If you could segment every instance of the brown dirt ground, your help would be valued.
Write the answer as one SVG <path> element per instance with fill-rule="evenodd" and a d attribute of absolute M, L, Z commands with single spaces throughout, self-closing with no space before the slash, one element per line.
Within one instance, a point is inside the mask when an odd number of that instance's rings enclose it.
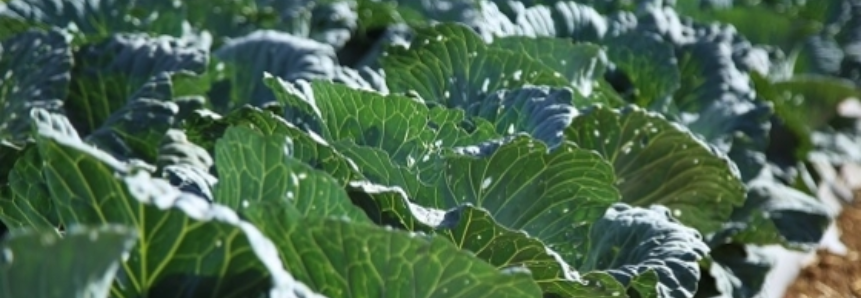
<path fill-rule="evenodd" d="M 861 259 L 859 255 L 861 251 L 861 191 L 856 191 L 854 203 L 850 205 L 845 205 L 837 220 L 842 242 L 846 245 L 848 252 L 845 256 L 836 255 L 824 250 L 818 251 L 816 260 L 800 272 L 798 277 L 786 292 L 785 298 L 861 298 Z"/>

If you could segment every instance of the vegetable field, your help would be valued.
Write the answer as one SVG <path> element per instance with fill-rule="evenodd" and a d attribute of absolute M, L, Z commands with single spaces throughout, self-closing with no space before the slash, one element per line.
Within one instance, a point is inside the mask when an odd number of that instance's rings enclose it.
<path fill-rule="evenodd" d="M 861 113 L 848 109 L 858 102 L 861 79 L 861 1 L 741 0 L 521 0 L 338 0 L 316 1 L 228 0 L 6 0 L 0 3 L 0 253 L 0 297 L 661 297 L 756 297 L 775 259 L 761 251 L 768 244 L 800 251 L 814 250 L 836 214 L 815 195 L 829 181 L 811 163 L 834 165 L 861 161 Z"/>

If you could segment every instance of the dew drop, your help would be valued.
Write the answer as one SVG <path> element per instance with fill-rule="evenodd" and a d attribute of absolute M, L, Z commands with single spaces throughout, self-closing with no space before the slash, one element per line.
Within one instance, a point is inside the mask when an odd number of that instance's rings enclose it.
<path fill-rule="evenodd" d="M 486 78 L 483 82 L 481 89 L 482 92 L 487 92 L 489 87 L 490 81 L 490 80 Z"/>
<path fill-rule="evenodd" d="M 14 259 L 14 255 L 11 249 L 7 248 L 4 248 L 3 251 L 2 257 L 6 262 L 4 263 L 12 263 Z"/>
<path fill-rule="evenodd" d="M 491 177 L 487 177 L 482 181 L 481 188 L 482 190 L 486 190 L 490 186 L 492 182 L 492 178 Z"/>

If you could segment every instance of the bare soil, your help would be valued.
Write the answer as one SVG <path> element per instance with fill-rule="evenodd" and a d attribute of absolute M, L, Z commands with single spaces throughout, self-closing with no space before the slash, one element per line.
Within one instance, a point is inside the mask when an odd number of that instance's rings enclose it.
<path fill-rule="evenodd" d="M 784 298 L 861 298 L 861 259 L 858 254 L 861 250 L 861 192 L 856 191 L 854 203 L 850 205 L 845 205 L 837 219 L 841 241 L 847 246 L 847 254 L 843 256 L 834 254 L 824 249 L 818 251 L 814 262 L 800 272 L 798 277 L 787 290 Z"/>

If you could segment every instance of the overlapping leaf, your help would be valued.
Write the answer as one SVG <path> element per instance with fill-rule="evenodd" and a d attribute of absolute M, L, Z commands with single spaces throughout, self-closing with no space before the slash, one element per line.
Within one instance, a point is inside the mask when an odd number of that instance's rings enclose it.
<path fill-rule="evenodd" d="M 429 190 L 403 193 L 395 189 L 383 189 L 369 185 L 355 185 L 352 195 L 359 201 L 374 201 L 367 204 L 374 213 L 370 216 L 379 222 L 393 222 L 412 230 L 432 231 L 446 234 L 460 247 L 477 253 L 481 257 L 499 268 L 524 266 L 530 269 L 543 290 L 562 295 L 603 295 L 622 290 L 607 280 L 603 286 L 583 282 L 566 264 L 582 257 L 578 252 L 584 243 L 590 223 L 600 217 L 607 206 L 616 201 L 618 194 L 611 184 L 613 179 L 611 167 L 594 153 L 579 150 L 567 145 L 559 148 L 551 154 L 547 154 L 547 147 L 526 137 L 522 137 L 508 142 L 464 149 L 441 157 L 432 170 L 441 174 Z M 443 210 L 457 209 L 446 214 Z M 484 251 L 495 247 L 496 251 Z"/>
<path fill-rule="evenodd" d="M 138 90 L 129 100 L 127 104 L 109 116 L 102 125 L 85 138 L 85 141 L 121 159 L 139 158 L 151 162 L 156 162 L 158 153 L 158 144 L 165 134 L 173 125 L 178 109 L 177 105 L 170 101 L 172 97 L 171 81 L 170 77 L 165 71 L 155 76 Z"/>
<path fill-rule="evenodd" d="M 466 252 L 460 250 L 449 241 L 437 236 L 418 235 L 362 223 L 316 217 L 291 219 L 291 212 L 282 202 L 280 206 L 276 204 L 253 204 L 246 209 L 246 214 L 278 245 L 287 268 L 300 280 L 323 293 L 332 297 L 541 297 L 541 290 L 532 279 L 528 271 L 516 268 L 501 271 Z"/>
<path fill-rule="evenodd" d="M 569 126 L 577 111 L 572 107 L 572 99 L 581 97 L 567 88 L 528 87 L 512 90 L 500 90 L 489 95 L 482 101 L 466 108 L 467 115 L 477 116 L 489 121 L 495 125 L 496 132 L 501 135 L 508 135 L 524 132 L 537 139 L 542 141 L 552 147 L 556 147 L 562 142 L 564 129 Z"/>
<path fill-rule="evenodd" d="M 633 97 L 634 101 L 643 106 L 655 105 L 666 101 L 680 86 L 680 75 L 674 51 L 672 45 L 663 41 L 660 37 L 650 33 L 637 31 L 611 37 L 603 41 L 608 47 L 607 56 L 616 67 L 623 72 L 627 79 L 633 84 L 634 92 Z"/>
<path fill-rule="evenodd" d="M 0 22 L 8 22 L 12 20 L 19 22 L 27 27 L 53 27 L 64 28 L 71 25 L 72 32 L 83 35 L 82 41 L 95 40 L 106 37 L 113 32 L 128 32 L 141 29 L 164 34 L 181 34 L 182 19 L 175 14 L 169 13 L 173 6 L 171 1 L 158 0 L 152 1 L 83 0 L 62 1 L 44 0 L 14 0 L 7 3 L 0 3 Z"/>
<path fill-rule="evenodd" d="M 464 108 L 482 99 L 486 95 L 497 90 L 518 88 L 527 85 L 544 85 L 552 87 L 559 87 L 568 85 L 567 81 L 562 75 L 525 55 L 517 52 L 496 48 L 489 46 L 470 28 L 457 24 L 442 24 L 430 28 L 416 29 L 416 34 L 408 49 L 396 46 L 389 47 L 386 54 L 381 58 L 381 64 L 386 73 L 388 86 L 394 93 L 415 93 L 427 102 L 453 108 L 457 107 Z"/>
<path fill-rule="evenodd" d="M 603 218 L 595 222 L 589 235 L 590 240 L 585 261 L 577 268 L 584 271 L 605 270 L 626 285 L 635 283 L 634 287 L 643 297 L 693 297 L 697 290 L 696 284 L 700 277 L 699 262 L 710 250 L 701 239 L 701 235 L 696 231 L 676 221 L 670 214 L 670 210 L 664 207 L 657 206 L 647 209 L 628 206 L 624 204 L 616 204 L 608 210 Z M 649 277 L 653 273 L 657 278 Z"/>
<path fill-rule="evenodd" d="M 312 131 L 316 131 L 342 153 L 354 161 L 364 176 L 376 183 L 401 186 L 411 193 L 420 192 L 435 192 L 421 181 L 434 178 L 439 174 L 430 169 L 441 149 L 475 144 L 498 136 L 491 125 L 481 119 L 467 124 L 463 111 L 446 109 L 439 107 L 429 108 L 419 102 L 397 95 L 384 96 L 374 92 L 357 90 L 341 85 L 322 82 L 307 83 L 299 82 L 297 86 L 278 80 L 270 79 L 269 84 L 275 91 L 290 117 Z"/>
<path fill-rule="evenodd" d="M 597 45 L 586 43 L 575 44 L 567 40 L 552 38 L 532 38 L 515 36 L 496 39 L 492 42 L 491 47 L 505 49 L 528 55 L 534 59 L 564 76 L 570 82 L 570 86 L 580 92 L 583 97 L 587 97 L 591 95 L 597 81 L 603 77 L 608 61 L 607 53 Z M 587 100 L 578 96 L 575 103 L 579 106 Z"/>
<path fill-rule="evenodd" d="M 297 127 L 291 124 L 271 111 L 248 106 L 244 106 L 223 117 L 219 115 L 200 111 L 192 116 L 186 123 L 186 130 L 190 141 L 209 151 L 214 152 L 216 140 L 220 139 L 228 127 L 235 125 L 245 125 L 253 127 L 261 133 L 283 135 L 292 139 L 293 157 L 317 169 L 327 172 L 344 185 L 351 181 L 364 179 L 355 164 L 342 154 L 334 149 L 330 144 L 317 134 L 304 132 Z"/>
<path fill-rule="evenodd" d="M 243 37 L 232 40 L 213 53 L 221 61 L 227 62 L 230 67 L 225 73 L 229 88 L 227 92 L 227 98 L 215 98 L 217 104 L 227 111 L 241 106 L 246 103 L 256 106 L 261 106 L 274 100 L 273 93 L 261 82 L 265 71 L 290 82 L 300 79 L 310 80 L 330 78 L 334 76 L 337 60 L 334 49 L 332 46 L 302 37 L 270 30 L 263 30 L 254 32 Z M 218 96 L 223 96 L 220 90 Z"/>
<path fill-rule="evenodd" d="M 388 297 L 415 296 L 427 297 L 488 295 L 488 290 L 505 297 L 533 297 L 541 293 L 526 272 L 503 273 L 438 238 L 427 241 L 388 229 L 370 226 L 365 215 L 353 206 L 343 189 L 327 174 L 312 169 L 291 157 L 290 139 L 280 134 L 265 135 L 243 126 L 229 127 L 216 147 L 216 161 L 221 179 L 216 194 L 217 200 L 234 206 L 277 243 L 287 267 L 300 279 L 325 294 L 337 297 L 380 296 Z M 428 250 L 429 256 L 407 259 L 402 256 L 415 256 L 421 250 Z M 342 252 L 346 246 L 354 252 L 345 259 Z M 446 254 L 445 264 L 433 255 Z M 322 218 L 339 218 L 336 220 L 319 220 Z"/>
<path fill-rule="evenodd" d="M 578 253 L 575 247 L 584 241 L 585 231 L 591 223 L 600 218 L 606 208 L 619 199 L 619 193 L 612 184 L 615 178 L 611 166 L 595 153 L 566 144 L 548 154 L 546 146 L 527 137 L 519 137 L 509 141 L 486 146 L 465 148 L 449 154 L 442 158 L 437 168 L 442 174 L 442 179 L 435 185 L 442 190 L 438 197 L 432 197 L 422 194 L 411 194 L 411 199 L 421 205 L 445 210 L 469 203 L 487 210 L 497 222 L 510 229 L 523 230 L 542 241 L 549 247 L 557 251 L 566 259 L 575 259 Z"/>
<path fill-rule="evenodd" d="M 227 129 L 224 135 L 216 145 L 216 162 L 219 178 L 215 193 L 216 201 L 238 210 L 250 204 L 273 204 L 280 203 L 291 204 L 300 214 L 324 216 L 329 215 L 348 218 L 356 222 L 369 222 L 367 216 L 359 209 L 354 206 L 338 181 L 327 174 L 313 169 L 293 157 L 292 139 L 283 134 L 263 134 L 244 126 L 235 126 Z"/>
<path fill-rule="evenodd" d="M 645 207 L 656 204 L 668 206 L 680 220 L 704 233 L 717 231 L 730 216 L 735 206 L 739 206 L 745 201 L 745 188 L 734 165 L 724 156 L 708 145 L 700 141 L 684 128 L 666 120 L 658 114 L 648 112 L 633 106 L 618 110 L 597 106 L 576 117 L 565 133 L 567 138 L 581 148 L 595 150 L 612 163 L 615 169 L 616 179 L 615 183 L 621 192 L 624 202 L 632 205 Z"/>
<path fill-rule="evenodd" d="M 0 196 L 0 218 L 6 226 L 13 228 L 27 228 L 47 230 L 51 230 L 59 227 L 59 222 L 52 198 L 42 177 L 41 162 L 38 151 L 35 147 L 28 147 L 18 159 L 9 174 L 8 188 L 10 193 L 5 196 Z"/>
<path fill-rule="evenodd" d="M 780 244 L 793 249 L 807 250 L 817 247 L 826 229 L 833 219 L 833 214 L 821 201 L 789 186 L 780 183 L 767 172 L 750 182 L 747 193 L 747 199 L 744 205 L 734 210 L 731 220 L 732 224 L 728 228 L 717 235 L 711 240 L 717 244 L 733 241 L 752 245 Z"/>
<path fill-rule="evenodd" d="M 137 230 L 141 241 L 129 254 L 129 258 L 123 265 L 124 274 L 115 283 L 110 295 L 117 297 L 136 297 L 140 295 L 156 295 L 162 297 L 182 297 L 191 292 L 201 295 L 218 294 L 225 297 L 246 296 L 250 293 L 264 293 L 271 286 L 270 277 L 277 283 L 286 279 L 288 275 L 281 268 L 276 256 L 266 255 L 266 239 L 253 234 L 256 230 L 249 224 L 240 221 L 235 213 L 220 205 L 209 205 L 200 197 L 183 195 L 163 180 L 153 179 L 143 172 L 127 177 L 133 169 L 104 152 L 82 143 L 67 119 L 35 109 L 38 148 L 45 165 L 42 172 L 63 225 L 116 223 L 130 226 Z"/>
<path fill-rule="evenodd" d="M 109 225 L 91 226 L 71 226 L 62 238 L 54 232 L 34 229 L 19 230 L 0 242 L 0 249 L 5 252 L 0 259 L 0 294 L 4 297 L 108 297 L 113 281 L 122 261 L 122 256 L 131 251 L 138 239 L 136 231 L 125 226 Z"/>
<path fill-rule="evenodd" d="M 280 82 L 286 93 L 281 95 L 286 106 L 303 115 L 308 127 L 315 127 L 341 151 L 354 160 L 365 176 L 375 183 L 402 187 L 412 202 L 390 195 L 370 194 L 357 196 L 375 203 L 362 203 L 377 221 L 397 223 L 411 229 L 436 231 L 440 215 L 431 210 L 446 210 L 469 204 L 485 209 L 489 216 L 483 224 L 461 217 L 464 228 L 474 224 L 482 227 L 451 239 L 469 250 L 480 251 L 487 245 L 503 246 L 512 244 L 506 237 L 473 240 L 484 229 L 524 231 L 534 238 L 530 241 L 524 233 L 513 237 L 526 243 L 543 243 L 563 257 L 551 266 L 553 255 L 535 246 L 536 251 L 544 251 L 521 264 L 557 279 L 541 280 L 542 286 L 560 294 L 593 293 L 604 291 L 585 286 L 575 278 L 566 275 L 565 260 L 574 261 L 584 257 L 578 250 L 585 241 L 590 224 L 602 216 L 604 210 L 619 198 L 613 183 L 617 179 L 610 166 L 597 154 L 563 143 L 549 154 L 546 146 L 527 137 L 472 146 L 463 143 L 452 151 L 443 150 L 429 155 L 417 155 L 413 152 L 427 152 L 426 146 L 435 142 L 450 144 L 444 134 L 436 134 L 432 129 L 444 127 L 445 122 L 427 128 L 428 109 L 419 102 L 395 96 L 386 97 L 372 92 L 360 91 L 328 83 L 316 82 L 309 85 L 300 83 L 298 87 Z M 664 121 L 662 130 L 676 129 L 676 139 L 658 140 L 659 145 L 683 139 L 701 151 L 705 163 L 709 157 L 722 162 L 730 176 L 728 162 L 715 156 L 691 136 Z M 517 264 L 513 251 L 506 251 L 493 264 L 503 268 Z M 743 190 L 740 183 L 728 187 L 737 187 L 743 199 Z M 517 111 L 518 105 L 504 105 Z M 448 123 L 452 128 L 457 128 L 456 123 Z M 654 284 L 645 287 L 655 290 Z M 468 237 L 469 242 L 463 242 L 463 237 Z M 608 289 L 618 289 L 607 284 Z"/>
<path fill-rule="evenodd" d="M 213 201 L 212 186 L 219 180 L 209 172 L 214 163 L 213 159 L 207 151 L 201 147 L 189 141 L 184 131 L 176 129 L 170 129 L 165 134 L 160 144 L 158 159 L 156 164 L 162 176 L 183 192 L 192 193 L 211 201 Z"/>
<path fill-rule="evenodd" d="M 500 268 L 516 268 L 522 266 L 531 270 L 533 277 L 545 292 L 564 297 L 616 297 L 627 291 L 624 286 L 607 273 L 595 271 L 583 271 L 579 272 L 554 251 L 548 249 L 542 241 L 522 231 L 516 231 L 500 226 L 486 210 L 466 205 L 445 213 L 445 219 L 440 225 L 435 227 L 437 231 L 449 237 L 460 248 L 473 252 L 478 257 Z M 586 246 L 580 246 L 579 250 L 585 250 Z M 589 253 L 598 253 L 591 250 Z"/>
<path fill-rule="evenodd" d="M 569 125 L 575 111 L 571 104 L 573 92 L 566 88 L 528 87 L 512 90 L 501 90 L 488 95 L 482 100 L 466 106 L 466 115 L 478 117 L 465 119 L 463 111 L 438 107 L 428 108 L 419 102 L 397 95 L 384 96 L 374 92 L 356 90 L 342 85 L 322 82 L 290 84 L 273 78 L 267 78 L 267 83 L 276 93 L 288 112 L 289 118 L 333 141 L 352 140 L 345 143 L 334 143 L 338 148 L 357 161 L 366 159 L 369 164 L 378 164 L 389 163 L 388 159 L 407 170 L 411 168 L 420 170 L 429 164 L 432 155 L 440 149 L 476 144 L 503 135 L 509 135 L 525 132 L 555 148 L 561 141 L 562 130 Z M 413 192 L 414 187 L 404 180 L 393 185 L 401 185 Z M 379 167 L 359 166 L 374 172 Z M 377 171 L 374 175 L 389 176 Z"/>
<path fill-rule="evenodd" d="M 75 56 L 76 65 L 74 70 L 70 93 L 65 105 L 68 117 L 82 135 L 88 135 L 102 125 L 117 111 L 127 105 L 143 105 L 148 99 L 137 103 L 128 100 L 136 94 L 158 101 L 172 101 L 173 90 L 177 89 L 176 85 L 180 80 L 170 80 L 170 76 L 190 76 L 201 73 L 205 70 L 208 62 L 208 49 L 189 40 L 166 36 L 150 37 L 144 34 L 117 34 L 101 43 L 87 45 L 78 51 Z M 157 87 L 145 87 L 146 84 L 156 82 Z M 183 80 L 187 84 L 192 84 L 192 80 Z M 139 93 L 142 88 L 151 90 Z"/>
<path fill-rule="evenodd" d="M 749 74 L 743 71 L 736 65 L 733 51 L 727 50 L 733 47 L 732 40 L 726 36 L 733 36 L 734 30 L 726 28 L 715 27 L 701 30 L 704 36 L 693 43 L 677 49 L 682 82 L 682 87 L 674 94 L 674 101 L 677 112 L 669 114 L 691 131 L 727 154 L 738 166 L 744 182 L 755 178 L 765 165 L 765 151 L 768 145 L 771 126 L 769 121 L 772 114 L 772 108 L 763 102 L 755 100 L 757 95 L 753 89 Z"/>
<path fill-rule="evenodd" d="M 775 261 L 775 257 L 762 247 L 751 245 L 743 245 L 734 243 L 715 246 L 710 253 L 711 260 L 708 264 L 707 270 L 703 269 L 703 274 L 710 274 L 714 282 L 709 284 L 700 284 L 697 295 L 706 296 L 723 296 L 743 298 L 751 298 L 759 296 L 762 292 L 768 290 L 762 288 Z M 702 281 L 709 281 L 705 277 Z"/>
<path fill-rule="evenodd" d="M 592 42 L 602 39 L 608 31 L 610 24 L 608 20 L 592 7 L 581 2 L 567 1 L 556 1 L 541 4 L 531 1 L 493 1 L 481 0 L 480 4 L 482 21 L 471 25 L 486 35 L 502 37 L 513 36 L 525 36 L 534 37 L 538 36 L 568 38 L 578 41 L 587 41 Z"/>
<path fill-rule="evenodd" d="M 31 30 L 0 42 L 0 73 L 6 74 L 0 78 L 0 128 L 0 144 L 19 146 L 29 138 L 30 126 L 29 112 L 33 108 L 39 108 L 58 113 L 62 108 L 69 84 L 72 65 L 72 57 L 71 48 L 62 35 L 56 31 L 41 31 Z"/>

